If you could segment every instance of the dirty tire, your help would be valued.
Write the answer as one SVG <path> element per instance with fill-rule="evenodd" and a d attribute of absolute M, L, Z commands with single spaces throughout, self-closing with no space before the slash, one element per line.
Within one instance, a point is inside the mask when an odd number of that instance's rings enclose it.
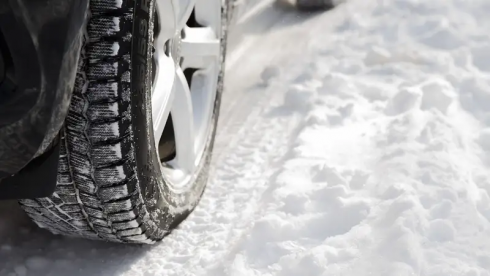
<path fill-rule="evenodd" d="M 133 51 L 152 36 L 152 30 L 142 34 L 139 24 L 152 22 L 153 14 L 140 5 L 146 1 L 124 0 L 90 0 L 90 15 L 87 21 L 86 32 L 79 63 L 75 87 L 68 116 L 61 132 L 61 147 L 56 190 L 52 197 L 20 200 L 20 204 L 37 225 L 58 234 L 123 243 L 151 243 L 160 240 L 181 222 L 194 209 L 204 190 L 207 180 L 208 168 L 215 134 L 223 83 L 223 69 L 220 73 L 212 123 L 212 130 L 193 185 L 188 191 L 177 193 L 172 191 L 163 178 L 161 172 L 154 141 L 149 109 L 151 78 L 151 45 L 147 43 L 147 51 L 142 54 Z M 227 25 L 227 7 L 222 7 L 223 24 L 222 47 L 222 63 L 224 59 Z"/>

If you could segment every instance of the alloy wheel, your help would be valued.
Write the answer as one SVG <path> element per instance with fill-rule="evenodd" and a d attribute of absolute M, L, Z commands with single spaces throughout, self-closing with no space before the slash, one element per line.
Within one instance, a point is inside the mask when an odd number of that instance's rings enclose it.
<path fill-rule="evenodd" d="M 195 177 L 213 126 L 212 120 L 221 63 L 221 0 L 156 0 L 156 7 L 153 64 L 152 107 L 152 116 L 155 141 L 161 163 L 163 177 L 173 190 L 187 189 Z"/>

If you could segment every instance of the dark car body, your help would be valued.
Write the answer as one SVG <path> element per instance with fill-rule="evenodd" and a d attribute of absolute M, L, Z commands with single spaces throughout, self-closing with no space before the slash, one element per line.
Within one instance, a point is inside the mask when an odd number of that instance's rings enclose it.
<path fill-rule="evenodd" d="M 59 143 L 57 136 L 66 116 L 74 83 L 83 36 L 83 27 L 88 11 L 88 0 L 7 0 L 0 2 L 0 199 L 17 198 L 27 198 L 45 196 L 53 192 L 55 186 Z M 50 183 L 50 185 L 39 185 L 39 182 Z"/>

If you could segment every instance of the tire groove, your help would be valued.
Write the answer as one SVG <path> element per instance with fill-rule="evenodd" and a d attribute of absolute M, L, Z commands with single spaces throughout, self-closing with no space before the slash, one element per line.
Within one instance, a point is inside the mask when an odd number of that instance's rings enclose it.
<path fill-rule="evenodd" d="M 73 186 L 72 186 L 75 192 L 76 197 L 80 207 L 81 212 L 85 218 L 88 224 L 91 229 L 98 237 L 102 238 L 99 233 L 94 226 L 87 213 L 86 214 L 85 206 L 80 196 L 80 192 L 74 180 L 74 173 L 72 167 L 70 164 L 70 149 L 68 145 L 66 137 L 67 135 L 67 130 L 63 130 L 65 138 L 64 136 L 63 140 L 65 144 L 66 153 L 68 162 L 68 167 L 69 173 L 71 177 Z M 82 74 L 84 90 L 86 90 L 88 83 L 87 77 L 83 72 Z M 88 109 L 88 105 L 85 97 L 83 97 L 83 91 L 82 96 L 85 101 L 84 106 L 85 109 Z M 81 62 L 85 61 L 84 60 L 83 48 L 82 47 Z M 84 64 L 82 64 L 81 68 L 83 68 Z M 85 32 L 85 38 L 87 36 Z"/>

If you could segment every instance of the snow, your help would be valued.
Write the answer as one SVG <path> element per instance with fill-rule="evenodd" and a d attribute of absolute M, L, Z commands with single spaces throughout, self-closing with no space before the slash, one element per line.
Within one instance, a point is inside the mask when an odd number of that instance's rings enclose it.
<path fill-rule="evenodd" d="M 35 227 L 13 202 L 0 202 L 0 275 L 121 275 L 125 276 L 176 275 L 250 276 L 257 275 L 302 276 L 328 275 L 427 276 L 490 276 L 490 270 L 490 115 L 490 45 L 490 3 L 486 0 L 350 0 L 331 11 L 317 14 L 298 14 L 284 2 L 251 8 L 246 19 L 232 33 L 225 95 L 209 186 L 198 208 L 179 228 L 161 243 L 147 247 L 128 246 L 73 239 L 50 234 Z"/>
<path fill-rule="evenodd" d="M 118 42 L 114 42 L 116 43 L 113 43 L 112 48 L 112 54 L 113 56 L 117 56 L 119 52 L 120 46 Z M 117 26 L 119 26 L 118 24 Z M 119 25 L 119 22 L 118 23 Z"/>

